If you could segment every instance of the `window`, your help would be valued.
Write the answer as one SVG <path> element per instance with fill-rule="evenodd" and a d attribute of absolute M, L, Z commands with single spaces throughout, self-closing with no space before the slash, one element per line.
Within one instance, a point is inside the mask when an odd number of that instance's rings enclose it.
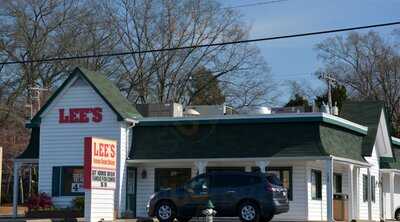
<path fill-rule="evenodd" d="M 311 191 L 312 199 L 315 200 L 321 200 L 322 198 L 322 178 L 321 171 L 317 170 L 311 170 Z"/>
<path fill-rule="evenodd" d="M 367 175 L 363 175 L 363 201 L 366 202 L 368 201 L 368 177 Z"/>
<path fill-rule="evenodd" d="M 186 182 L 190 180 L 191 176 L 191 169 L 189 168 L 156 168 L 155 171 L 155 190 L 156 192 L 160 190 L 165 189 L 171 188 L 173 189 L 178 187 L 182 185 Z"/>
<path fill-rule="evenodd" d="M 342 175 L 337 173 L 334 173 L 333 178 L 333 183 L 334 193 L 342 193 Z"/>
<path fill-rule="evenodd" d="M 185 187 L 192 190 L 196 193 L 208 188 L 208 179 L 204 174 L 193 179 L 186 184 Z"/>
<path fill-rule="evenodd" d="M 292 167 L 267 167 L 266 170 L 267 173 L 276 175 L 281 182 L 284 188 L 286 188 L 288 192 L 288 198 L 289 200 L 293 200 L 292 186 Z M 251 169 L 254 172 L 260 171 L 261 170 L 257 167 L 255 167 Z"/>
<path fill-rule="evenodd" d="M 245 170 L 245 168 L 243 167 L 207 167 L 206 170 L 207 173 L 216 172 L 224 172 L 229 171 L 227 172 L 235 171 L 244 172 Z"/>
<path fill-rule="evenodd" d="M 376 188 L 375 181 L 375 176 L 371 176 L 371 198 L 372 202 L 375 202 L 375 186 Z"/>
<path fill-rule="evenodd" d="M 60 166 L 58 167 L 53 167 L 52 186 L 52 196 L 77 196 L 84 195 L 83 182 L 83 166 Z"/>
<path fill-rule="evenodd" d="M 261 183 L 261 178 L 256 176 L 244 175 L 239 175 L 235 174 L 229 175 L 230 174 L 226 175 L 220 174 L 222 175 L 216 175 L 211 178 L 211 188 L 229 187 L 233 188 L 235 187 L 248 186 L 256 184 Z"/>

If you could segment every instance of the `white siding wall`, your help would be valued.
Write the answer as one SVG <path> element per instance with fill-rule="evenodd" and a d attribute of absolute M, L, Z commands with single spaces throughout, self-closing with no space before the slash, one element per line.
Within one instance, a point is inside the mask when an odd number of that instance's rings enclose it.
<path fill-rule="evenodd" d="M 362 179 L 363 175 L 367 175 L 367 168 L 361 168 L 360 170 L 359 181 L 359 195 L 358 193 L 359 199 L 359 219 L 366 220 L 368 219 L 368 202 L 364 202 L 363 199 L 363 181 Z M 375 147 L 374 148 L 371 157 L 365 157 L 368 163 L 373 164 L 370 168 L 370 172 L 371 176 L 375 176 L 376 183 L 379 179 L 379 161 L 377 155 L 377 153 Z M 380 205 L 379 207 L 380 199 L 380 189 L 378 185 L 376 185 L 375 194 L 375 202 L 372 202 L 372 220 L 377 221 L 380 219 Z"/>
<path fill-rule="evenodd" d="M 326 179 L 326 173 L 324 169 L 324 165 L 323 161 L 308 162 L 306 169 L 308 171 L 306 172 L 307 184 L 307 196 L 308 208 L 307 206 L 308 212 L 308 220 L 313 221 L 321 221 L 326 220 L 327 216 L 327 212 Z M 320 170 L 322 178 L 322 200 L 313 200 L 311 193 L 311 170 Z M 342 193 L 349 194 L 349 185 L 348 181 L 349 179 L 348 174 L 348 170 L 346 166 L 340 165 L 334 163 L 334 168 L 333 172 L 338 173 L 342 175 Z"/>
<path fill-rule="evenodd" d="M 400 175 L 395 175 L 394 188 L 394 211 L 392 215 L 394 215 L 395 211 L 400 208 Z"/>
<path fill-rule="evenodd" d="M 120 132 L 121 130 L 121 124 L 117 121 L 115 113 L 111 110 L 101 98 L 92 88 L 84 84 L 79 84 L 67 89 L 54 101 L 42 118 L 40 140 L 39 179 L 39 191 L 51 194 L 52 184 L 52 166 L 83 166 L 84 137 L 89 136 L 93 136 L 117 140 L 119 148 L 121 144 Z M 103 111 L 103 120 L 99 123 L 83 123 L 59 124 L 59 115 L 58 110 L 62 108 L 66 109 L 73 108 L 82 108 L 85 107 L 102 107 Z M 55 204 L 60 207 L 68 206 L 74 197 L 55 197 L 53 199 Z"/>
<path fill-rule="evenodd" d="M 307 216 L 307 208 L 305 207 L 307 204 L 307 197 L 306 174 L 306 167 L 305 162 L 301 163 L 297 163 L 292 165 L 293 172 L 292 175 L 292 180 L 293 198 L 290 202 L 290 207 L 289 212 L 281 214 L 275 216 L 274 219 L 278 220 L 282 220 L 297 221 L 306 220 Z M 289 166 L 282 164 L 275 164 L 272 166 Z"/>
<path fill-rule="evenodd" d="M 150 196 L 154 193 L 155 185 L 154 180 L 155 172 L 154 167 L 138 167 L 137 170 L 138 175 L 137 178 L 137 195 L 136 216 L 138 217 L 142 217 L 147 216 L 146 207 L 147 204 Z M 147 173 L 147 176 L 144 180 L 142 177 L 142 173 L 145 169 Z"/>
<path fill-rule="evenodd" d="M 390 174 L 386 173 L 384 173 L 382 177 L 383 181 L 383 195 L 384 203 L 383 203 L 385 219 L 393 219 L 395 211 L 400 208 L 400 175 L 395 175 L 394 186 L 394 205 L 393 212 L 391 212 L 391 207 L 390 178 Z"/>

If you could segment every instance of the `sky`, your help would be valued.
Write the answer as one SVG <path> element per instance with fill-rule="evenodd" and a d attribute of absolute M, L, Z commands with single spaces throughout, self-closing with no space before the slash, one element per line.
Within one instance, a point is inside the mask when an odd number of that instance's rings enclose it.
<path fill-rule="evenodd" d="M 252 26 L 250 38 L 258 38 L 317 31 L 392 22 L 400 20 L 400 0 L 286 0 L 284 1 L 261 5 L 235 8 L 241 12 L 244 21 Z M 270 67 L 272 75 L 275 80 L 282 84 L 283 93 L 277 103 L 281 105 L 288 101 L 290 94 L 288 89 L 283 86 L 287 80 L 294 80 L 299 81 L 303 84 L 316 89 L 323 89 L 324 85 L 321 81 L 316 78 L 314 74 L 318 69 L 322 67 L 322 63 L 318 60 L 315 45 L 327 38 L 337 35 L 346 35 L 346 31 L 342 33 L 330 34 L 255 43 Z M 230 7 L 267 1 L 269 0 L 218 0 L 223 6 Z M 380 33 L 387 40 L 393 39 L 392 33 L 394 28 L 400 28 L 400 26 L 374 28 L 373 30 Z"/>

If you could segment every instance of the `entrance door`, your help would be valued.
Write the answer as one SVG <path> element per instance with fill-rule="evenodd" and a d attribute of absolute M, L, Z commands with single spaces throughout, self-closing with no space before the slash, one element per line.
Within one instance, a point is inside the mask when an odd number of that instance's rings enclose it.
<path fill-rule="evenodd" d="M 127 211 L 132 213 L 132 217 L 136 217 L 136 188 L 137 182 L 136 184 L 137 178 L 137 169 L 133 167 L 128 167 L 127 170 L 127 177 L 126 196 L 126 209 Z"/>

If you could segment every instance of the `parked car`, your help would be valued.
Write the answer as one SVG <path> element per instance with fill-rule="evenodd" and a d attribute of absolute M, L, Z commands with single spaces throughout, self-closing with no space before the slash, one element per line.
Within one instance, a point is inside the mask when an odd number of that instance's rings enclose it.
<path fill-rule="evenodd" d="M 242 222 L 266 222 L 271 220 L 274 215 L 289 211 L 289 204 L 287 196 L 287 190 L 283 187 L 281 182 L 275 175 L 252 172 L 213 172 L 199 175 L 186 183 L 180 188 L 163 190 L 152 195 L 147 206 L 148 216 L 155 217 L 161 222 L 172 222 L 175 218 L 180 222 L 185 222 L 196 216 L 202 216 L 202 212 L 206 207 L 210 200 L 215 207 L 216 213 L 216 217 L 231 217 L 238 216 Z"/>

